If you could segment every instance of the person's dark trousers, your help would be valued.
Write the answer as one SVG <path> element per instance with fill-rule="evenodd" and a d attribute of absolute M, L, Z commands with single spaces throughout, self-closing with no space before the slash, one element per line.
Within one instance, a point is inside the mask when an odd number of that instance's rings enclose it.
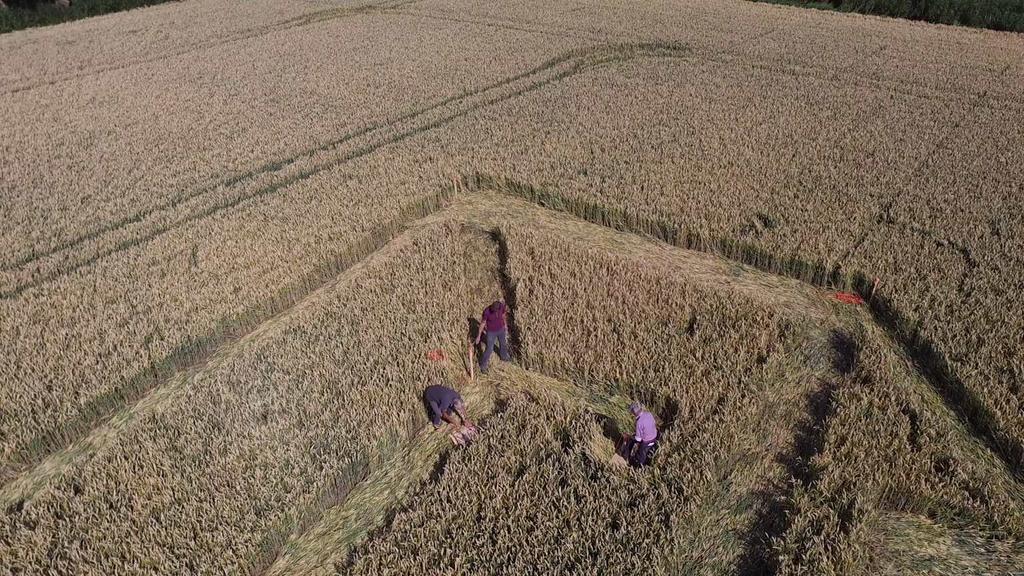
<path fill-rule="evenodd" d="M 632 451 L 635 444 L 635 440 L 631 437 L 624 437 L 618 448 L 618 455 L 620 456 L 628 462 L 630 460 Z"/>
<path fill-rule="evenodd" d="M 638 467 L 645 466 L 656 441 L 647 443 L 643 442 L 638 442 L 633 438 L 629 436 L 623 443 L 619 453 L 626 460 L 634 467 Z"/>
<path fill-rule="evenodd" d="M 639 442 L 637 447 L 630 462 L 631 465 L 638 468 L 646 465 L 650 454 L 655 444 L 655 441 L 647 443 L 643 442 Z"/>
<path fill-rule="evenodd" d="M 430 401 L 426 397 L 422 398 L 428 418 L 435 427 L 439 426 L 441 423 L 441 418 L 437 416 L 440 412 L 440 407 Z"/>
<path fill-rule="evenodd" d="M 495 341 L 497 341 L 499 348 L 499 357 L 504 361 L 510 361 L 510 354 L 507 339 L 507 328 L 499 331 L 486 333 L 486 346 L 480 362 L 481 371 L 486 371 L 490 357 L 494 349 Z"/>

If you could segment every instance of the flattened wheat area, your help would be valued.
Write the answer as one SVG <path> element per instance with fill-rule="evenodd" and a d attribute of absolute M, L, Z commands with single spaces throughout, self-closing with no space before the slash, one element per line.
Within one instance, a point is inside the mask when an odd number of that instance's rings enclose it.
<path fill-rule="evenodd" d="M 1024 575 L 1024 89 L 1024 35 L 743 0 L 568 1 L 187 0 L 0 33 L 0 575 L 825 575 Z"/>

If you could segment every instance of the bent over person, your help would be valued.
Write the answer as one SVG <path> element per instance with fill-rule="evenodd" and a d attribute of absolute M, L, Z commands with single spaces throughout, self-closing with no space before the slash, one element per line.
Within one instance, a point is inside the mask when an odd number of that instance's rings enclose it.
<path fill-rule="evenodd" d="M 497 300 L 484 309 L 475 343 L 479 345 L 486 330 L 486 347 L 480 362 L 480 369 L 482 373 L 487 373 L 487 366 L 497 340 L 499 347 L 499 357 L 504 361 L 510 361 L 510 352 L 507 340 L 507 307 L 503 301 Z"/>
<path fill-rule="evenodd" d="M 431 421 L 435 429 L 440 427 L 442 420 L 451 424 L 459 426 L 454 420 L 453 414 L 457 414 L 463 425 L 472 425 L 466 416 L 466 408 L 465 403 L 457 391 L 442 385 L 430 385 L 424 391 L 423 398 L 428 410 Z"/>
<path fill-rule="evenodd" d="M 635 419 L 635 431 L 633 436 L 625 440 L 622 445 L 620 455 L 634 467 L 640 467 L 646 465 L 650 452 L 656 444 L 657 430 L 654 415 L 645 410 L 640 403 L 634 402 L 628 407 Z"/>

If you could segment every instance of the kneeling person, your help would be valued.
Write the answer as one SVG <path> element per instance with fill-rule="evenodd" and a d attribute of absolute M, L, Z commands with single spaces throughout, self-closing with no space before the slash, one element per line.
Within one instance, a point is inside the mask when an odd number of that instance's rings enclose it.
<path fill-rule="evenodd" d="M 425 389 L 423 397 L 428 409 L 431 421 L 435 429 L 440 428 L 442 420 L 458 427 L 461 426 L 455 422 L 453 414 L 457 414 L 462 425 L 472 425 L 466 416 L 466 408 L 465 403 L 458 392 L 448 387 L 440 385 L 431 385 Z"/>
<path fill-rule="evenodd" d="M 625 440 L 622 446 L 620 455 L 634 467 L 640 467 L 646 465 L 650 452 L 656 443 L 657 435 L 656 423 L 652 414 L 644 409 L 641 404 L 634 402 L 628 407 L 635 419 L 635 431 L 633 436 Z"/>

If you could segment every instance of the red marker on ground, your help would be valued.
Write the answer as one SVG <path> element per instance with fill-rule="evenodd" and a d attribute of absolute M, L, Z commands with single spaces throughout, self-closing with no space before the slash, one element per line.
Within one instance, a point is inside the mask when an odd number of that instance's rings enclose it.
<path fill-rule="evenodd" d="M 850 304 L 862 304 L 865 302 L 863 298 L 857 294 L 851 292 L 841 291 L 837 291 L 832 294 L 836 299 L 842 302 Z"/>

